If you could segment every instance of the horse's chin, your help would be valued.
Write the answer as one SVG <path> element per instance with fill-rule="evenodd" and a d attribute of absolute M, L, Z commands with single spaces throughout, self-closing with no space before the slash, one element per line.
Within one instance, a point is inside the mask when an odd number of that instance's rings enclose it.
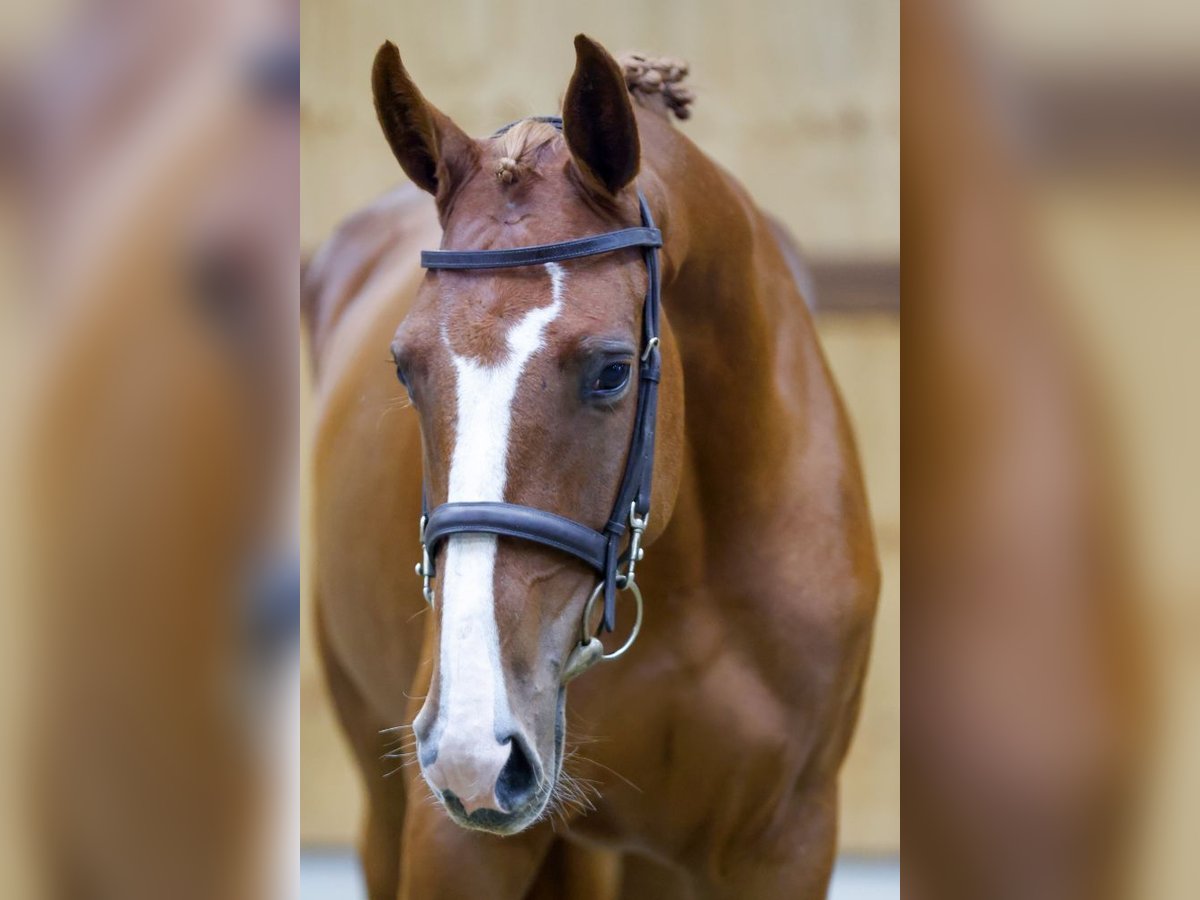
<path fill-rule="evenodd" d="M 458 825 L 469 830 L 479 831 L 502 836 L 509 836 L 517 834 L 527 829 L 541 819 L 553 792 L 554 780 L 547 780 L 537 794 L 520 809 L 507 813 L 489 809 L 479 809 L 468 815 L 459 800 L 452 795 L 441 799 L 450 818 Z"/>

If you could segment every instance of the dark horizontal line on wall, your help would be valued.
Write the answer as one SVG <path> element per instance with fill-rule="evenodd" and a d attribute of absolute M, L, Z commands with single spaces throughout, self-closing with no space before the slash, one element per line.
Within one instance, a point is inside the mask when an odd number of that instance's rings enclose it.
<path fill-rule="evenodd" d="M 1186 169 L 1194 172 L 1200 165 L 1200 67 L 1155 73 L 1086 67 L 1078 71 L 1051 74 L 1031 72 L 1018 80 L 1017 98 L 1023 102 L 1033 148 L 1041 162 L 1053 167 Z"/>
<path fill-rule="evenodd" d="M 898 259 L 825 259 L 817 258 L 806 261 L 815 287 L 815 301 L 813 305 L 817 313 L 876 313 L 881 312 L 898 313 L 900 308 L 900 263 Z"/>

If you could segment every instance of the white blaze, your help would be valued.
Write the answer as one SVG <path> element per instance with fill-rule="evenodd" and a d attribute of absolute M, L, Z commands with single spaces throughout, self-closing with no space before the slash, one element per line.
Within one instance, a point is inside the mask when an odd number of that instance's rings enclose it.
<path fill-rule="evenodd" d="M 453 535 L 447 541 L 442 579 L 442 632 L 440 650 L 441 699 L 438 759 L 430 771 L 444 787 L 449 787 L 467 807 L 492 804 L 493 779 L 507 760 L 509 750 L 496 742 L 496 711 L 506 699 L 493 594 L 497 538 L 490 535 Z M 557 263 L 544 265 L 551 279 L 552 304 L 530 310 L 506 333 L 507 357 L 493 366 L 451 354 L 456 373 L 457 413 L 454 444 L 449 473 L 448 502 L 504 500 L 510 427 L 516 390 L 527 363 L 542 346 L 543 329 L 558 315 L 563 303 L 564 272 Z"/>

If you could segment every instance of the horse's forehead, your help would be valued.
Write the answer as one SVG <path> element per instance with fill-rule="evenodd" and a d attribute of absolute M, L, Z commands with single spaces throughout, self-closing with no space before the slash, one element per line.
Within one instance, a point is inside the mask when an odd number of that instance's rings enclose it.
<path fill-rule="evenodd" d="M 553 326 L 566 312 L 561 305 L 566 279 L 560 268 L 554 277 L 544 268 L 540 266 L 514 272 L 508 270 L 493 276 L 471 273 L 451 277 L 444 289 L 438 322 L 441 340 L 453 356 L 493 365 L 502 362 L 508 354 L 510 335 L 531 314 L 554 303 L 561 303 L 555 315 L 539 333 L 543 344 L 556 340 L 561 332 Z"/>
<path fill-rule="evenodd" d="M 431 315 L 421 315 L 422 329 L 436 329 L 460 355 L 492 355 L 490 348 L 503 346 L 507 331 L 528 312 L 551 303 L 558 294 L 564 301 L 561 309 L 544 333 L 546 344 L 560 345 L 602 332 L 616 336 L 635 327 L 646 278 L 640 255 L 633 250 L 613 254 L 551 264 L 552 269 L 543 265 L 492 270 L 459 272 L 440 269 L 427 285 L 431 293 L 423 305 Z M 502 246 L 522 246 L 506 240 Z"/>
<path fill-rule="evenodd" d="M 557 355 L 570 352 L 570 346 L 588 334 L 633 326 L 641 289 L 637 279 L 645 277 L 640 255 L 631 249 L 621 266 L 621 253 L 569 261 L 553 265 L 559 281 L 557 287 L 548 267 L 542 266 L 461 272 L 440 270 L 430 282 L 432 316 L 422 317 L 426 327 L 437 328 L 437 342 L 458 355 L 492 365 L 502 360 L 506 352 L 508 330 L 529 311 L 550 304 L 557 289 L 566 302 L 542 334 L 542 343 Z M 451 249 L 492 250 L 547 244 L 620 228 L 583 200 L 566 174 L 565 153 L 561 148 L 540 155 L 537 168 L 528 170 L 515 183 L 505 184 L 484 163 L 460 190 L 445 228 L 443 247 Z"/>
<path fill-rule="evenodd" d="M 468 249 L 487 249 L 547 243 L 609 230 L 613 227 L 581 190 L 577 180 L 570 176 L 570 157 L 564 145 L 552 145 L 537 153 L 520 167 L 521 174 L 511 181 L 499 177 L 496 165 L 502 150 L 489 144 L 485 148 L 478 164 L 456 191 L 445 229 L 448 245 Z"/>

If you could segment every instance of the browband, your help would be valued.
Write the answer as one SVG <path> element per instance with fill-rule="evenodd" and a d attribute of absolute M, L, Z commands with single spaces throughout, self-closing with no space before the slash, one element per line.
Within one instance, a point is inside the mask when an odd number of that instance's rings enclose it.
<path fill-rule="evenodd" d="M 594 256 L 632 247 L 642 248 L 649 280 L 643 310 L 643 344 L 639 359 L 637 404 L 627 460 L 612 512 L 601 531 L 538 508 L 499 502 L 448 502 L 429 511 L 423 488 L 421 526 L 422 562 L 416 569 L 423 578 L 426 600 L 433 602 L 431 581 L 436 575 L 434 561 L 440 543 L 453 534 L 486 533 L 528 540 L 560 550 L 583 561 L 600 575 L 597 593 L 603 588 L 604 610 L 601 628 L 610 631 L 615 627 L 615 596 L 618 589 L 633 589 L 640 607 L 641 596 L 634 582 L 636 564 L 642 557 L 641 539 L 649 514 L 658 388 L 661 371 L 659 336 L 660 278 L 658 252 L 663 243 L 661 232 L 655 227 L 645 196 L 637 191 L 642 226 L 553 243 L 500 250 L 437 250 L 421 252 L 421 264 L 425 269 L 472 270 L 521 267 Z M 544 117 L 539 119 L 561 129 L 561 119 Z M 623 552 L 620 544 L 627 528 L 631 533 Z"/>
<path fill-rule="evenodd" d="M 630 247 L 662 247 L 661 231 L 651 227 L 633 227 L 598 235 L 542 245 L 534 245 L 512 249 L 467 251 L 437 250 L 421 252 L 421 266 L 427 269 L 454 269 L 463 270 L 520 267 L 598 255 Z"/>

